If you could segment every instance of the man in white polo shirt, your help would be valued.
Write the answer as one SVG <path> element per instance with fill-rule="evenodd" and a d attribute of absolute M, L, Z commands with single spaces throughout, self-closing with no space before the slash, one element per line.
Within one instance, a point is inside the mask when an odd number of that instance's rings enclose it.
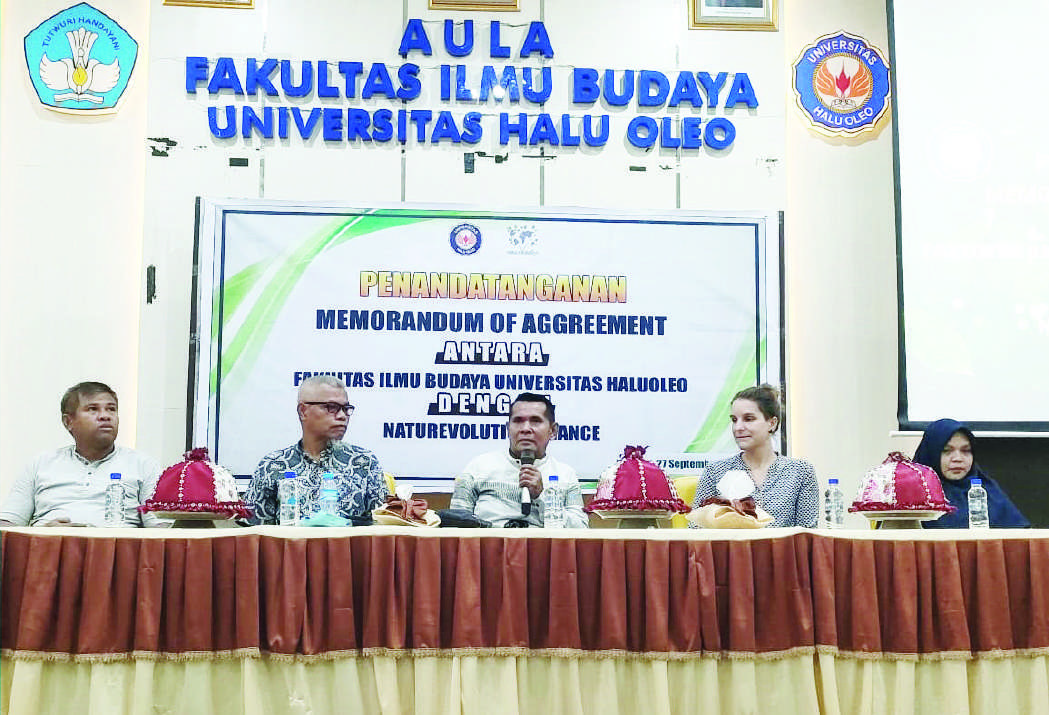
<path fill-rule="evenodd" d="M 38 456 L 18 477 L 0 508 L 0 526 L 62 526 L 77 525 L 100 526 L 104 524 L 105 494 L 112 473 L 120 473 L 124 495 L 124 522 L 126 526 L 162 526 L 168 523 L 149 514 L 144 517 L 135 508 L 151 497 L 160 471 L 159 464 L 151 458 L 136 451 L 115 445 L 119 424 L 117 396 L 111 388 L 101 382 L 82 382 L 68 389 L 61 400 L 62 423 L 74 438 L 74 444 Z"/>

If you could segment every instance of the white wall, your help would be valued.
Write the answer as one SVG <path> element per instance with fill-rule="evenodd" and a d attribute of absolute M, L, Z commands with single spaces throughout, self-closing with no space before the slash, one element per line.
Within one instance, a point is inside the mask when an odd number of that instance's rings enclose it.
<path fill-rule="evenodd" d="M 650 3 L 641 14 L 636 3 L 620 2 L 607 5 L 599 23 L 578 3 L 523 0 L 521 13 L 466 14 L 428 11 L 425 0 L 371 4 L 368 23 L 357 22 L 360 13 L 347 3 L 330 3 L 321 24 L 288 0 L 271 0 L 255 14 L 225 13 L 245 20 L 231 25 L 215 10 L 154 6 L 149 133 L 179 142 L 167 157 L 149 158 L 147 176 L 146 261 L 159 266 L 162 302 L 144 309 L 144 342 L 157 348 L 142 361 L 142 436 L 165 454 L 177 450 L 184 442 L 186 353 L 190 296 L 183 284 L 192 264 L 192 202 L 195 195 L 384 202 L 454 203 L 493 207 L 544 205 L 650 209 L 782 209 L 784 201 L 783 170 L 768 170 L 765 157 L 783 163 L 785 75 L 779 70 L 784 47 L 781 33 L 698 33 L 687 29 L 687 8 L 675 0 Z M 403 155 L 399 144 L 333 144 L 315 140 L 214 139 L 207 128 L 206 107 L 244 103 L 227 93 L 216 98 L 202 90 L 188 99 L 184 89 L 185 55 L 244 57 L 378 61 L 393 69 L 406 60 L 396 54 L 407 18 L 422 18 L 435 51 L 432 57 L 409 56 L 422 67 L 423 95 L 408 108 L 449 109 L 457 116 L 474 109 L 486 113 L 485 137 L 477 147 L 409 142 Z M 755 111 L 729 110 L 739 132 L 733 150 L 720 154 L 699 151 L 677 157 L 673 151 L 634 148 L 623 139 L 628 118 L 640 113 L 637 107 L 581 109 L 571 103 L 569 74 L 576 67 L 656 69 L 675 77 L 679 69 L 749 73 L 762 105 Z M 554 92 L 543 110 L 554 116 L 608 112 L 614 119 L 608 144 L 600 149 L 546 147 L 556 159 L 539 161 L 537 147 L 499 146 L 495 113 L 537 110 L 527 105 L 470 105 L 442 102 L 437 95 L 437 68 L 441 63 L 501 66 L 505 61 L 488 57 L 488 22 L 492 19 L 503 21 L 503 42 L 517 52 L 529 20 L 542 19 L 551 36 Z M 443 20 L 474 18 L 476 49 L 467 58 L 453 58 L 443 49 Z M 474 174 L 463 172 L 464 151 L 509 154 L 505 163 L 478 157 Z M 247 157 L 248 167 L 229 168 L 228 157 Z M 371 109 L 392 104 L 387 101 L 350 102 Z M 540 64 L 534 59 L 505 62 L 521 67 Z M 254 107 L 288 100 L 248 100 Z M 304 106 L 323 106 L 323 100 L 311 99 Z M 703 109 L 699 116 L 725 115 Z"/>
<path fill-rule="evenodd" d="M 0 11 L 0 287 L 0 493 L 5 494 L 14 475 L 35 453 L 72 441 L 60 424 L 59 401 L 64 389 L 85 378 L 105 381 L 117 391 L 122 411 L 121 441 L 132 445 L 136 440 L 140 303 L 142 299 L 142 233 L 146 104 L 148 82 L 149 6 L 131 0 L 94 2 L 94 6 L 117 20 L 140 44 L 139 59 L 118 113 L 89 119 L 56 113 L 40 105 L 27 74 L 22 38 L 45 19 L 75 3 L 58 0 L 31 2 L 4 2 Z"/>
<path fill-rule="evenodd" d="M 809 129 L 799 110 L 788 112 L 787 130 L 786 297 L 788 316 L 788 418 L 794 452 L 811 459 L 821 480 L 838 475 L 847 496 L 855 495 L 862 473 L 883 459 L 890 449 L 914 450 L 907 440 L 890 440 L 889 433 L 896 428 L 897 384 L 896 266 L 891 123 L 887 116 L 872 135 L 848 139 L 823 137 Z M 791 3 L 783 28 L 787 44 L 785 67 L 788 71 L 802 50 L 820 36 L 844 30 L 867 39 L 888 57 L 888 39 L 884 3 L 839 1 Z M 862 518 L 851 516 L 846 525 L 861 526 Z"/>
<path fill-rule="evenodd" d="M 819 36 L 845 28 L 887 50 L 883 1 L 785 4 L 780 33 L 687 31 L 687 6 L 680 0 L 604 2 L 596 19 L 586 4 L 561 0 L 522 0 L 522 13 L 464 14 L 427 11 L 425 0 L 366 3 L 329 2 L 305 6 L 292 0 L 256 0 L 257 10 L 211 10 L 99 0 L 95 5 L 117 18 L 140 40 L 148 60 L 148 104 L 144 72 L 133 80 L 134 99 L 109 125 L 51 118 L 30 106 L 20 37 L 50 12 L 39 8 L 4 10 L 2 96 L 2 312 L 0 374 L 4 386 L 0 492 L 29 455 L 59 440 L 54 406 L 62 389 L 81 377 L 110 375 L 123 399 L 124 442 L 131 442 L 138 388 L 138 445 L 170 463 L 184 447 L 194 196 L 337 199 L 361 202 L 451 202 L 495 206 L 587 206 L 650 209 L 785 209 L 786 215 L 789 398 L 788 413 L 793 453 L 811 458 L 822 477 L 838 475 L 850 491 L 863 471 L 884 456 L 895 417 L 896 371 L 895 273 L 890 124 L 866 141 L 825 140 L 806 128 L 790 97 L 789 68 L 801 48 Z M 476 174 L 464 174 L 461 147 L 369 146 L 211 138 L 205 106 L 229 101 L 184 94 L 185 55 L 382 61 L 399 66 L 397 46 L 407 17 L 423 17 L 435 43 L 435 56 L 418 61 L 425 69 L 448 61 L 496 65 L 481 48 L 464 60 L 450 60 L 440 46 L 441 19 L 473 17 L 481 40 L 489 18 L 516 24 L 542 18 L 551 34 L 556 90 L 545 111 L 582 113 L 570 104 L 565 76 L 572 66 L 749 72 L 762 103 L 757 111 L 732 113 L 740 133 L 731 152 L 678 156 L 655 149 L 646 153 L 618 139 L 637 106 L 625 108 L 602 151 L 554 149 L 559 158 L 543 162 L 520 156 L 537 151 L 511 147 L 505 164 L 478 158 Z M 43 155 L 50 170 L 69 153 L 44 153 L 57 138 L 87 143 L 111 127 L 121 143 L 120 158 L 94 165 L 92 187 L 118 171 L 139 188 L 116 199 L 92 192 L 101 215 L 129 222 L 103 245 L 109 259 L 120 259 L 120 286 L 105 275 L 91 274 L 73 299 L 82 307 L 84 292 L 105 296 L 121 323 L 115 339 L 91 342 L 82 317 L 49 307 L 50 297 L 70 281 L 50 281 L 14 268 L 38 258 L 36 216 L 56 214 L 18 174 Z M 60 230 L 48 255 L 65 278 L 81 275 L 81 262 L 70 257 L 86 244 L 78 233 Z M 141 305 L 140 265 L 157 265 L 159 297 L 153 305 Z M 146 136 L 176 140 L 167 157 L 146 157 Z M 481 151 L 498 151 L 488 123 Z M 441 110 L 440 100 L 424 96 L 412 104 Z M 248 157 L 248 167 L 229 167 L 229 157 Z M 91 346 L 89 362 L 77 353 L 84 343 Z M 29 344 L 53 346 L 46 349 L 9 350 Z"/>

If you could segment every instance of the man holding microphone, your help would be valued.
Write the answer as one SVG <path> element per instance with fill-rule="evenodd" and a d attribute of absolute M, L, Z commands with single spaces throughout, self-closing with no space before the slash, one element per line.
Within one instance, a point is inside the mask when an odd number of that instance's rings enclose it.
<path fill-rule="evenodd" d="M 511 526 L 542 527 L 544 506 L 541 497 L 546 481 L 554 475 L 565 494 L 564 527 L 569 528 L 586 528 L 588 524 L 575 469 L 547 455 L 547 446 L 556 435 L 555 407 L 546 396 L 528 392 L 519 394 L 511 404 L 508 426 L 509 449 L 485 453 L 470 461 L 456 479 L 450 506 L 454 509 L 465 509 L 496 527 Z"/>

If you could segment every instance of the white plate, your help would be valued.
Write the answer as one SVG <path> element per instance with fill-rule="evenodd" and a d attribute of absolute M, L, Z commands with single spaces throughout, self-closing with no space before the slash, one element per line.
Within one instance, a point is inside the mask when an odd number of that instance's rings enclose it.
<path fill-rule="evenodd" d="M 934 520 L 948 512 L 941 510 L 894 510 L 890 511 L 863 511 L 857 512 L 873 521 L 898 520 L 914 520 L 923 521 Z"/>
<path fill-rule="evenodd" d="M 668 510 L 623 510 L 594 510 L 594 513 L 605 519 L 669 519 L 673 517 L 673 513 Z"/>
<path fill-rule="evenodd" d="M 224 513 L 206 512 L 168 511 L 154 511 L 149 512 L 161 518 L 184 521 L 227 520 L 234 518 Z"/>

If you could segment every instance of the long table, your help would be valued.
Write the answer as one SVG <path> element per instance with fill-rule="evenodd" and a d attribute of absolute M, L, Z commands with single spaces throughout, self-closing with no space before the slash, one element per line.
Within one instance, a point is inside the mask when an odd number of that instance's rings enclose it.
<path fill-rule="evenodd" d="M 238 530 L 4 529 L 0 568 L 0 706 L 5 713 L 86 712 L 258 713 L 307 712 L 427 713 L 938 712 L 1049 713 L 1049 531 L 833 532 L 790 529 L 751 531 L 456 530 L 385 527 L 330 529 L 258 527 Z"/>

